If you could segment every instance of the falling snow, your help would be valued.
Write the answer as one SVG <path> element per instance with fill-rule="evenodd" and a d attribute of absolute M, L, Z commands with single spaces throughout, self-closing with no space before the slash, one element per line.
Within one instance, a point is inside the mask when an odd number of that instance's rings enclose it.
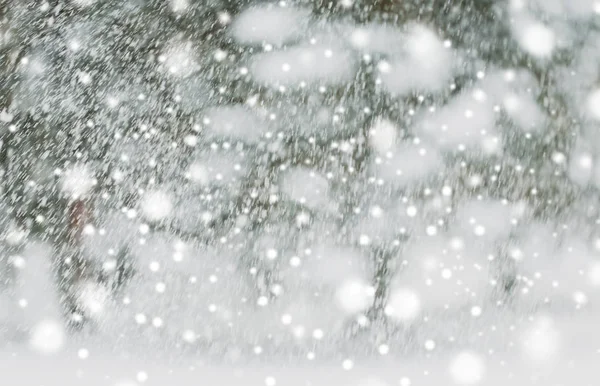
<path fill-rule="evenodd" d="M 0 384 L 129 386 L 210 383 L 266 386 L 295 385 L 417 386 L 422 385 L 596 385 L 600 291 L 600 144 L 597 127 L 600 120 L 600 2 L 595 0 L 419 1 L 307 1 L 75 0 L 31 2 L 8 0 L 0 3 L 0 374 Z"/>

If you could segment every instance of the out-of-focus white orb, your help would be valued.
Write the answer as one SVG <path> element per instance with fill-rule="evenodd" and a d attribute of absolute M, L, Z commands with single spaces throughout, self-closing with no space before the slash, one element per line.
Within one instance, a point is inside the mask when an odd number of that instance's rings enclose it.
<path fill-rule="evenodd" d="M 484 376 L 485 368 L 484 360 L 478 354 L 468 351 L 460 353 L 452 359 L 449 368 L 450 375 L 454 383 L 460 385 L 474 385 L 480 382 Z"/>
<path fill-rule="evenodd" d="M 66 170 L 62 176 L 61 185 L 61 190 L 67 195 L 75 198 L 82 197 L 89 193 L 96 183 L 96 181 L 90 170 L 84 165 L 76 165 Z"/>
<path fill-rule="evenodd" d="M 52 354 L 61 350 L 65 340 L 65 334 L 63 326 L 58 322 L 54 320 L 44 320 L 35 325 L 31 330 L 29 343 L 31 348 L 36 351 L 43 354 Z"/>
<path fill-rule="evenodd" d="M 368 308 L 372 303 L 374 292 L 368 285 L 361 280 L 355 279 L 357 280 L 349 280 L 343 283 L 336 291 L 336 301 L 339 307 L 344 311 L 350 314 L 362 311 Z"/>
<path fill-rule="evenodd" d="M 525 331 L 522 337 L 522 349 L 525 356 L 529 359 L 535 361 L 546 361 L 550 360 L 556 356 L 558 352 L 560 343 L 560 333 L 555 327 L 553 321 L 548 317 L 543 316 L 538 318 L 529 329 Z"/>
<path fill-rule="evenodd" d="M 162 191 L 154 191 L 146 193 L 142 200 L 141 208 L 144 215 L 148 220 L 154 221 L 158 221 L 162 220 L 166 218 L 171 214 L 173 207 L 172 201 L 170 196 L 166 193 Z"/>
<path fill-rule="evenodd" d="M 600 88 L 590 93 L 587 98 L 586 103 L 587 114 L 592 118 L 596 120 L 600 120 Z"/>
<path fill-rule="evenodd" d="M 400 322 L 407 322 L 412 320 L 417 317 L 421 310 L 421 302 L 417 293 L 410 289 L 401 288 L 393 291 L 390 296 L 388 303 L 385 310 L 386 315 Z"/>
<path fill-rule="evenodd" d="M 555 40 L 556 40 L 554 32 L 543 24 L 534 22 L 524 27 L 519 40 L 524 50 L 534 56 L 541 57 L 547 57 L 551 55 L 555 47 Z"/>

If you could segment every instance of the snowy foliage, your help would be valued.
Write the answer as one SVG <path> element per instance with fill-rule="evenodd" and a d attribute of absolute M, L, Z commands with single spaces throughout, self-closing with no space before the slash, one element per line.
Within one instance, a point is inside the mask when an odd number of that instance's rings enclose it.
<path fill-rule="evenodd" d="M 300 88 L 308 84 L 331 85 L 342 84 L 351 80 L 355 74 L 355 61 L 349 52 L 340 47 L 323 44 L 304 44 L 292 47 L 285 51 L 275 51 L 258 54 L 251 61 L 251 73 L 256 80 L 266 85 Z"/>
<path fill-rule="evenodd" d="M 296 9 L 288 7 L 282 7 L 272 4 L 264 6 L 252 7 L 243 11 L 235 20 L 231 28 L 234 38 L 241 43 L 250 44 L 272 44 L 278 46 L 291 42 L 303 36 L 307 27 L 309 14 L 308 9 Z"/>
<path fill-rule="evenodd" d="M 390 55 L 391 64 L 382 60 L 378 65 L 378 70 L 383 84 L 389 92 L 395 95 L 406 95 L 415 91 L 420 91 L 428 93 L 441 91 L 449 85 L 454 66 L 450 43 L 446 44 L 432 31 L 421 25 L 414 25 L 402 40 L 403 49 L 395 55 Z"/>
<path fill-rule="evenodd" d="M 327 209 L 328 201 L 329 183 L 325 177 L 305 168 L 298 168 L 285 172 L 282 178 L 281 187 L 282 192 L 288 196 L 292 200 L 313 209 Z"/>

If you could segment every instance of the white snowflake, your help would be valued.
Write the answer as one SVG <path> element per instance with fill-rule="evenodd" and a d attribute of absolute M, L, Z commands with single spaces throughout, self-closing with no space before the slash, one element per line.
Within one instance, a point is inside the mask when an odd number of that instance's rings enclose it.
<path fill-rule="evenodd" d="M 42 320 L 33 327 L 30 333 L 30 338 L 29 343 L 32 349 L 43 354 L 53 354 L 59 352 L 64 346 L 66 335 L 63 327 L 61 323 L 55 320 Z"/>
<path fill-rule="evenodd" d="M 449 369 L 451 377 L 455 384 L 460 385 L 476 385 L 482 381 L 485 373 L 486 366 L 482 357 L 476 353 L 469 351 L 464 351 L 455 356 L 451 361 Z"/>

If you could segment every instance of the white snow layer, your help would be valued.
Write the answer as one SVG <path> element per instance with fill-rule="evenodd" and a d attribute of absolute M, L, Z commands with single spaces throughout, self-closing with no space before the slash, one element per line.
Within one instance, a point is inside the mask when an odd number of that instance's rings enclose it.
<path fill-rule="evenodd" d="M 465 235 L 487 241 L 500 239 L 508 236 L 522 215 L 520 212 L 520 206 L 501 201 L 483 200 L 475 200 L 465 203 L 456 210 L 457 225 L 461 230 L 460 234 Z"/>
<path fill-rule="evenodd" d="M 366 256 L 358 250 L 347 246 L 338 246 L 331 244 L 323 244 L 311 248 L 311 253 L 301 260 L 299 267 L 293 267 L 294 275 L 299 275 L 307 281 L 317 286 L 331 286 L 335 287 L 340 285 L 346 280 L 350 278 L 360 278 L 367 279 L 369 272 L 367 266 L 368 261 Z"/>
<path fill-rule="evenodd" d="M 322 86 L 343 84 L 349 81 L 355 76 L 356 62 L 352 54 L 341 46 L 321 44 L 303 44 L 291 47 L 284 51 L 276 51 L 261 53 L 252 58 L 250 67 L 252 75 L 257 82 L 265 85 L 295 87 L 300 87 L 310 84 L 316 84 Z"/>
<path fill-rule="evenodd" d="M 409 323 L 417 317 L 421 311 L 421 300 L 418 293 L 411 288 L 406 288 L 400 287 L 392 289 L 385 310 L 386 315 L 401 323 Z"/>
<path fill-rule="evenodd" d="M 174 40 L 167 45 L 167 48 L 163 54 L 159 56 L 159 62 L 161 62 L 163 66 L 163 70 L 175 77 L 186 77 L 191 75 L 200 69 L 200 65 L 195 55 L 194 46 L 189 42 L 182 42 Z"/>
<path fill-rule="evenodd" d="M 517 19 L 517 20 L 514 24 L 514 31 L 513 32 L 518 42 L 524 50 L 535 57 L 544 58 L 549 57 L 554 51 L 556 44 L 556 39 L 555 32 L 547 26 L 539 22 L 531 20 L 527 18 Z"/>
<path fill-rule="evenodd" d="M 232 187 L 239 183 L 247 170 L 247 166 L 243 161 L 243 157 L 235 153 L 230 154 L 219 152 L 209 152 L 201 155 L 191 163 L 185 176 L 195 183 L 201 186 L 228 186 Z"/>
<path fill-rule="evenodd" d="M 513 35 L 522 49 L 531 55 L 539 59 L 545 59 L 551 56 L 555 49 L 558 41 L 557 34 L 552 27 L 558 27 L 560 32 L 560 24 L 542 23 L 539 19 L 539 10 L 531 9 L 526 8 L 527 3 L 521 0 L 512 0 L 509 9 L 511 17 L 510 26 Z M 560 2 L 563 0 L 552 0 L 545 2 L 547 6 L 552 3 Z"/>
<path fill-rule="evenodd" d="M 297 167 L 285 171 L 282 177 L 280 185 L 283 193 L 292 200 L 311 209 L 318 210 L 328 210 L 330 204 L 329 195 L 329 183 L 327 179 L 319 173 L 304 167 Z"/>
<path fill-rule="evenodd" d="M 166 219 L 171 214 L 173 207 L 172 199 L 169 193 L 161 190 L 155 190 L 146 193 L 142 198 L 141 209 L 144 216 L 151 221 L 158 221 Z"/>
<path fill-rule="evenodd" d="M 571 180 L 581 186 L 586 186 L 589 184 L 593 184 L 600 185 L 600 168 L 597 164 L 597 160 L 589 143 L 579 139 L 573 148 L 569 157 L 567 174 Z"/>
<path fill-rule="evenodd" d="M 527 93 L 514 93 L 508 92 L 503 98 L 502 102 L 504 110 L 507 114 L 517 126 L 525 131 L 537 131 L 541 129 L 545 120 L 545 116 L 538 104 L 531 94 Z"/>
<path fill-rule="evenodd" d="M 473 385 L 478 384 L 483 380 L 485 373 L 485 361 L 481 355 L 468 351 L 463 351 L 454 357 L 449 366 L 449 372 L 451 377 L 455 384 L 460 385 Z"/>
<path fill-rule="evenodd" d="M 362 211 L 356 216 L 357 220 L 352 232 L 353 238 L 357 240 L 360 245 L 385 245 L 390 243 L 397 239 L 401 234 L 420 234 L 424 232 L 427 226 L 427 219 L 430 214 L 428 210 L 421 207 L 417 207 L 413 202 L 403 202 L 403 200 L 386 199 L 384 198 L 381 203 L 377 200 L 373 200 L 369 199 L 369 204 L 365 205 L 366 210 Z"/>
<path fill-rule="evenodd" d="M 354 314 L 368 309 L 372 305 L 375 291 L 367 282 L 359 279 L 347 279 L 337 288 L 335 296 L 336 303 L 341 310 L 349 314 Z"/>
<path fill-rule="evenodd" d="M 207 82 L 196 75 L 190 75 L 192 76 L 180 80 L 175 89 L 176 97 L 176 101 L 178 101 L 180 107 L 187 112 L 194 112 L 206 106 L 211 95 L 211 90 Z"/>
<path fill-rule="evenodd" d="M 118 358 L 107 349 L 88 345 L 82 347 L 73 341 L 62 354 L 44 358 L 21 349 L 0 353 L 0 379 L 14 383 L 17 379 L 19 386 L 59 385 L 66 386 L 77 386 L 83 384 L 91 386 L 154 386 L 173 384 L 180 386 L 197 385 L 200 378 L 212 384 L 233 386 L 262 385 L 273 386 L 284 384 L 291 386 L 302 386 L 309 384 L 316 386 L 342 385 L 355 386 L 371 386 L 452 385 L 527 386 L 540 382 L 547 385 L 573 384 L 591 386 L 597 370 L 597 363 L 594 356 L 579 351 L 563 362 L 541 368 L 533 368 L 526 362 L 509 357 L 504 353 L 487 354 L 487 350 L 459 349 L 440 355 L 428 356 L 426 365 L 421 358 L 404 358 L 398 361 L 384 356 L 375 360 L 360 360 L 350 355 L 337 361 L 330 361 L 318 364 L 307 359 L 303 364 L 281 366 L 262 364 L 249 365 L 236 363 L 228 366 L 212 366 L 190 358 L 184 359 L 180 365 L 160 363 L 130 355 L 124 358 Z M 579 337 L 592 333 L 590 326 L 570 325 L 564 321 L 558 322 L 541 317 L 531 323 L 530 330 L 523 335 L 536 351 L 552 353 L 552 347 L 562 347 L 572 335 Z M 568 327 L 580 332 L 563 336 Z M 552 344 L 544 346 L 546 336 Z M 35 360 L 35 371 L 31 371 L 31 364 Z M 52 381 L 60 378 L 60 383 Z"/>
<path fill-rule="evenodd" d="M 405 187 L 413 183 L 423 182 L 429 178 L 436 175 L 440 171 L 443 166 L 442 158 L 438 151 L 434 148 L 420 141 L 405 142 L 395 145 L 395 146 L 384 155 L 375 157 L 373 161 L 372 170 L 376 177 L 393 186 Z"/>
<path fill-rule="evenodd" d="M 26 333 L 30 349 L 41 354 L 53 354 L 63 349 L 66 333 L 63 323 L 63 318 L 53 267 L 53 259 L 58 258 L 52 254 L 52 249 L 49 245 L 38 243 L 29 243 L 20 255 L 12 256 L 11 264 L 17 268 L 17 282 L 14 295 L 10 299 L 10 304 L 2 304 L 2 311 L 3 323 L 9 322 Z"/>
<path fill-rule="evenodd" d="M 176 13 L 184 13 L 189 7 L 189 1 L 187 0 L 169 0 L 171 10 Z"/>
<path fill-rule="evenodd" d="M 538 300 L 551 299 L 558 304 L 566 302 L 574 307 L 581 307 L 591 303 L 596 303 L 599 299 L 598 287 L 600 283 L 599 278 L 600 267 L 598 263 L 597 252 L 593 250 L 587 245 L 586 241 L 575 235 L 568 235 L 560 246 L 552 242 L 554 238 L 550 235 L 550 245 L 554 244 L 555 249 L 551 250 L 547 248 L 540 247 L 536 253 L 519 255 L 517 261 L 522 273 L 520 295 Z"/>
<path fill-rule="evenodd" d="M 586 100 L 586 106 L 588 115 L 595 120 L 600 121 L 600 89 L 594 89 L 588 96 Z"/>
<path fill-rule="evenodd" d="M 233 37 L 240 43 L 253 44 L 272 44 L 278 46 L 291 42 L 302 36 L 306 30 L 310 16 L 310 12 L 305 9 L 277 6 L 272 4 L 251 7 L 245 10 L 236 18 L 231 27 Z"/>
<path fill-rule="evenodd" d="M 530 0 L 527 2 L 532 10 L 539 10 L 546 12 L 554 17 L 564 18 L 566 14 L 569 17 L 582 17 L 580 18 L 590 17 L 598 13 L 599 7 L 597 0 Z M 523 3 L 523 0 L 519 0 L 518 2 Z M 517 0 L 512 2 L 517 3 Z"/>
<path fill-rule="evenodd" d="M 445 44 L 433 31 L 424 26 L 416 25 L 411 28 L 405 38 L 402 52 L 388 61 L 380 62 L 378 66 L 380 77 L 384 86 L 390 93 L 402 96 L 415 91 L 421 91 L 430 93 L 440 91 L 449 86 L 452 78 L 453 64 L 453 55 L 450 46 Z"/>
<path fill-rule="evenodd" d="M 62 317 L 61 307 L 59 304 L 59 296 L 56 285 L 53 268 L 52 269 L 53 260 L 59 257 L 53 256 L 51 246 L 39 243 L 29 243 L 20 256 L 14 256 L 14 259 L 23 260 L 23 265 L 17 262 L 13 262 L 18 268 L 18 276 L 17 295 L 15 301 L 24 300 L 26 305 L 17 315 L 22 318 L 23 326 L 27 329 L 33 328 L 39 321 L 46 320 L 55 320 L 59 321 Z"/>
<path fill-rule="evenodd" d="M 71 198 L 81 198 L 90 192 L 96 183 L 96 181 L 90 169 L 85 165 L 74 165 L 63 172 L 61 188 L 64 193 Z"/>
<path fill-rule="evenodd" d="M 266 131 L 267 127 L 267 123 L 261 118 L 250 110 L 243 106 L 238 105 L 232 106 L 222 106 L 209 108 L 205 113 L 205 117 L 204 121 L 206 134 L 209 138 L 218 139 L 227 139 L 245 142 L 251 144 L 258 142 Z"/>
<path fill-rule="evenodd" d="M 99 216 L 94 219 L 94 226 L 89 228 L 84 229 L 82 244 L 83 252 L 87 258 L 95 260 L 101 263 L 108 263 L 110 265 L 114 262 L 115 256 L 119 251 L 123 250 L 131 245 L 135 245 L 136 238 L 140 236 L 139 227 L 137 223 L 137 214 L 135 210 L 131 209 L 125 213 L 119 212 L 101 212 Z"/>
<path fill-rule="evenodd" d="M 76 5 L 80 7 L 89 7 L 92 5 L 97 1 L 95 0 L 72 0 L 72 2 Z"/>
<path fill-rule="evenodd" d="M 342 29 L 343 35 L 349 42 L 354 49 L 362 52 L 388 54 L 397 54 L 402 45 L 406 36 L 397 29 L 391 26 L 373 23 L 362 26 L 358 26 L 352 25 Z"/>
<path fill-rule="evenodd" d="M 374 150 L 380 155 L 384 155 L 395 147 L 398 135 L 398 128 L 390 121 L 379 117 L 372 126 L 369 132 L 369 141 Z"/>
<path fill-rule="evenodd" d="M 496 118 L 492 101 L 483 90 L 475 89 L 463 93 L 452 99 L 444 106 L 424 113 L 415 125 L 415 131 L 437 143 L 441 148 L 452 151 L 461 150 L 474 147 L 482 150 L 486 153 L 497 153 L 500 144 L 495 132 L 495 126 Z"/>
<path fill-rule="evenodd" d="M 465 246 L 460 238 L 452 238 L 445 235 L 438 235 L 418 240 L 408 247 L 404 254 L 406 265 L 400 269 L 393 283 L 392 293 L 397 290 L 408 291 L 417 299 L 423 312 L 430 313 L 448 307 L 455 310 L 466 304 L 481 304 L 489 288 L 489 263 L 479 250 L 471 250 Z M 398 308 L 390 303 L 391 308 Z"/>
<path fill-rule="evenodd" d="M 502 140 L 497 124 L 501 111 L 505 114 L 516 127 L 526 132 L 540 132 L 547 121 L 547 116 L 541 109 L 536 99 L 537 83 L 528 72 L 507 69 L 490 71 L 489 75 L 481 72 L 481 80 L 471 88 L 462 92 L 442 106 L 432 106 L 418 114 L 412 128 L 415 133 L 428 139 L 432 143 L 447 151 L 461 151 L 472 149 L 479 151 L 485 155 L 501 154 L 502 150 Z"/>
<path fill-rule="evenodd" d="M 60 319 L 49 319 L 47 320 L 41 320 L 32 327 L 29 333 L 29 345 L 32 350 L 40 354 L 48 355 L 57 353 L 62 349 L 66 339 L 66 332 Z"/>

